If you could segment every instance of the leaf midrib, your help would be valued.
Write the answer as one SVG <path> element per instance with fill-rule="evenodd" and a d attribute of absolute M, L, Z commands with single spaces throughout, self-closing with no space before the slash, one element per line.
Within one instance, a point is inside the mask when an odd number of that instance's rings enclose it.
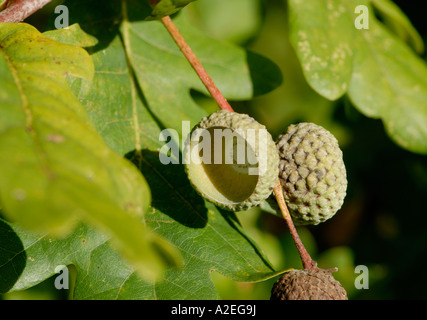
<path fill-rule="evenodd" d="M 133 123 L 134 127 L 135 145 L 136 154 L 141 158 L 141 150 L 142 148 L 140 135 L 139 118 L 137 110 L 136 95 L 136 85 L 137 81 L 133 72 L 131 60 L 132 53 L 129 36 L 129 22 L 126 1 L 121 1 L 122 5 L 122 14 L 123 18 L 122 23 L 123 29 L 122 36 L 122 40 L 126 55 L 126 62 L 128 67 L 129 73 L 129 79 L 131 83 L 131 91 L 132 111 L 132 115 Z"/>
<path fill-rule="evenodd" d="M 42 147 L 40 139 L 34 127 L 34 120 L 32 111 L 30 106 L 24 89 L 19 76 L 19 71 L 17 70 L 8 56 L 4 51 L 2 47 L 0 49 L 7 63 L 15 84 L 19 92 L 21 100 L 22 106 L 25 116 L 25 129 L 26 133 L 30 135 L 34 145 L 35 152 L 38 153 L 39 159 L 41 163 L 42 172 L 44 173 L 49 182 L 53 177 L 52 171 L 50 169 L 49 162 L 46 154 Z"/>

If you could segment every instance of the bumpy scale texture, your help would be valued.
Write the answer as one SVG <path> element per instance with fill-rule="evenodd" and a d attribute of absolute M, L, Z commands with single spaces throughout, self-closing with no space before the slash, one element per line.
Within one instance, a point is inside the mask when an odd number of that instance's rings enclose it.
<path fill-rule="evenodd" d="M 258 205 L 265 200 L 271 195 L 279 174 L 279 157 L 275 143 L 273 139 L 264 126 L 248 115 L 224 110 L 219 110 L 204 118 L 192 129 L 192 133 L 197 129 L 208 129 L 214 127 L 221 127 L 230 129 L 239 132 L 244 138 L 248 129 L 257 130 L 265 130 L 267 137 L 266 141 L 260 141 L 256 140 L 253 149 L 258 151 L 258 143 L 267 143 L 266 150 L 268 151 L 264 154 L 260 154 L 255 150 L 255 155 L 261 164 L 265 159 L 266 166 L 266 170 L 260 175 L 255 189 L 250 197 L 238 204 L 229 204 L 219 203 L 207 196 L 199 185 L 190 180 L 193 186 L 201 195 L 221 208 L 231 211 L 236 211 L 247 210 L 252 207 Z M 189 153 L 183 154 L 187 158 Z"/>
<path fill-rule="evenodd" d="M 312 123 L 300 123 L 296 125 L 290 125 L 285 133 L 279 136 L 276 143 L 280 156 L 279 175 L 286 203 L 296 225 L 315 225 L 325 221 L 333 216 L 342 206 L 346 193 L 347 183 L 346 172 L 342 152 L 339 147 L 337 139 L 328 131 L 322 127 Z"/>
<path fill-rule="evenodd" d="M 348 300 L 347 293 L 340 283 L 335 279 L 330 271 L 326 270 L 291 270 L 278 279 L 273 286 L 270 299 L 273 300 Z"/>

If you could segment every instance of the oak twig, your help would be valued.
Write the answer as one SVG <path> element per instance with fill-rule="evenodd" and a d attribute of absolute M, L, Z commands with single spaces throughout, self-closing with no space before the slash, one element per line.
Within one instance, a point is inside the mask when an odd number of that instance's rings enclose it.
<path fill-rule="evenodd" d="M 0 12 L 0 22 L 8 22 L 13 23 L 20 22 L 24 20 L 35 12 L 43 7 L 52 0 L 14 0 L 9 7 L 4 10 Z"/>
<path fill-rule="evenodd" d="M 281 211 L 282 215 L 286 222 L 294 242 L 296 246 L 303 264 L 303 268 L 305 269 L 318 270 L 317 264 L 311 257 L 304 246 L 299 236 L 295 226 L 293 222 L 283 196 L 283 192 L 280 180 L 278 180 L 274 188 L 274 194 Z"/>
<path fill-rule="evenodd" d="M 232 108 L 228 102 L 221 93 L 200 62 L 194 53 L 188 45 L 185 40 L 182 36 L 170 17 L 166 16 L 161 19 L 161 21 L 168 31 L 177 45 L 197 74 L 202 82 L 205 86 L 213 98 L 221 109 L 233 112 Z"/>
<path fill-rule="evenodd" d="M 217 87 L 200 62 L 197 57 L 187 43 L 169 16 L 165 16 L 160 20 L 173 39 L 200 79 L 213 98 L 221 109 L 226 110 L 230 112 L 234 112 L 234 111 L 228 102 L 224 97 Z M 157 4 L 159 0 L 147 0 L 150 6 L 154 8 Z"/>

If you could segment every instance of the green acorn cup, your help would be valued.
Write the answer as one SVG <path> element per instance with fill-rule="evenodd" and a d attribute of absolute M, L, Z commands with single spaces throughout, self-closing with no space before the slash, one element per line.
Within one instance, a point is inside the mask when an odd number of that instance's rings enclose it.
<path fill-rule="evenodd" d="M 194 188 L 206 199 L 221 208 L 231 211 L 237 211 L 246 210 L 259 204 L 269 197 L 278 178 L 279 170 L 279 157 L 275 143 L 265 127 L 246 114 L 242 114 L 221 110 L 202 119 L 192 130 L 186 141 L 184 149 L 184 160 L 188 177 Z"/>

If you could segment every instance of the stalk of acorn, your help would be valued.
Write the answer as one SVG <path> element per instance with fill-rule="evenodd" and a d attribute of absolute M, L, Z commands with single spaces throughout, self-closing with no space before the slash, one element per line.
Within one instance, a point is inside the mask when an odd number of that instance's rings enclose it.
<path fill-rule="evenodd" d="M 161 21 L 177 45 L 213 98 L 217 103 L 220 109 L 235 112 L 215 84 L 181 34 L 173 22 L 169 15 L 161 19 Z M 274 193 L 281 212 L 287 224 L 293 239 L 300 255 L 304 269 L 308 269 L 317 270 L 317 263 L 311 258 L 301 241 L 283 197 L 283 192 L 280 180 L 278 180 L 274 188 Z M 0 13 L 0 22 L 20 22 L 33 13 L 38 10 L 52 0 L 15 0 L 9 7 Z M 158 4 L 158 0 L 147 0 L 150 5 L 154 7 Z M 22 10 L 24 6 L 26 10 Z"/>
<path fill-rule="evenodd" d="M 161 18 L 161 21 L 179 48 L 211 95 L 218 105 L 220 109 L 235 112 L 217 87 L 185 40 L 172 20 L 169 16 Z M 300 238 L 290 215 L 283 196 L 283 192 L 280 180 L 277 180 L 273 191 L 282 214 L 285 220 L 297 249 L 301 258 L 304 269 L 317 270 L 317 263 L 313 260 L 304 246 Z M 155 5 L 158 0 L 149 0 L 151 5 Z"/>
<path fill-rule="evenodd" d="M 284 218 L 289 229 L 291 235 L 296 246 L 302 261 L 303 267 L 304 269 L 317 270 L 317 264 L 311 257 L 301 241 L 288 209 L 285 201 L 283 195 L 283 191 L 280 180 L 278 180 L 275 186 L 273 191 L 283 217 Z"/>
<path fill-rule="evenodd" d="M 338 269 L 319 269 L 305 248 L 299 236 L 284 197 L 283 187 L 287 188 L 286 197 L 291 190 L 298 200 L 298 204 L 291 203 L 294 215 L 299 224 L 317 224 L 331 218 L 341 206 L 345 195 L 346 181 L 345 169 L 342 159 L 342 153 L 334 136 L 321 127 L 311 123 L 303 123 L 296 126 L 292 125 L 288 128 L 288 132 L 279 136 L 277 143 L 280 159 L 280 165 L 279 176 L 273 188 L 273 193 L 280 212 L 286 223 L 300 256 L 304 270 L 291 270 L 283 274 L 274 284 L 271 293 L 270 300 L 347 300 L 347 293 L 340 283 L 333 277 L 332 273 Z M 234 111 L 205 70 L 174 24 L 169 15 L 160 20 L 222 111 L 231 112 L 229 116 L 218 112 L 201 121 L 205 125 L 225 122 L 230 123 L 228 118 L 233 117 Z M 298 194 L 294 184 L 290 188 L 288 179 L 283 179 L 283 175 L 288 174 L 287 169 L 299 174 L 303 171 L 310 173 L 311 177 L 306 176 L 305 187 L 305 192 Z M 295 150 L 301 151 L 306 155 L 318 155 L 317 163 L 322 162 L 323 168 L 320 170 L 312 167 L 313 161 L 302 163 L 296 159 L 289 159 L 289 149 L 283 153 L 285 147 L 293 146 Z M 292 138 L 293 134 L 299 139 L 296 149 Z M 320 191 L 313 186 L 313 179 L 319 183 Z M 153 7 L 158 0 L 148 0 Z M 327 177 L 330 172 L 337 175 Z M 312 203 L 314 198 L 321 199 Z M 237 114 L 238 121 L 243 121 Z M 329 184 L 331 180 L 335 187 Z M 294 131 L 289 135 L 289 130 Z M 331 149 L 333 154 L 328 154 Z M 312 211 L 307 215 L 307 210 Z M 288 164 L 284 166 L 282 161 Z"/>

